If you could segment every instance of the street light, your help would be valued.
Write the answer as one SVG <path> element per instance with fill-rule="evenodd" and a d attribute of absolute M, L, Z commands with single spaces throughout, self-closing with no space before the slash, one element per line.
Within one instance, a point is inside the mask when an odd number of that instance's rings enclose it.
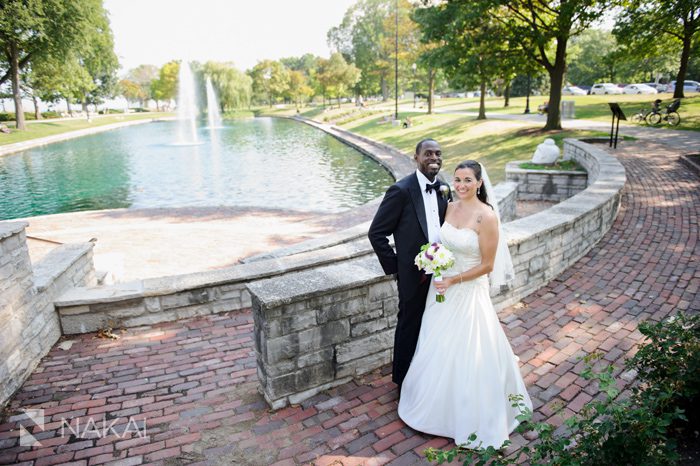
<path fill-rule="evenodd" d="M 414 99 L 413 108 L 416 108 L 416 76 L 417 64 L 413 62 L 412 66 L 413 74 L 413 95 Z"/>
<path fill-rule="evenodd" d="M 395 3 L 395 120 L 397 121 L 399 120 L 398 113 L 398 18 L 399 12 L 398 8 L 399 2 L 396 0 Z"/>
<path fill-rule="evenodd" d="M 524 114 L 529 114 L 530 112 L 530 95 L 531 81 L 531 77 L 530 73 L 528 73 L 527 78 L 527 87 L 526 106 L 524 112 Z"/>

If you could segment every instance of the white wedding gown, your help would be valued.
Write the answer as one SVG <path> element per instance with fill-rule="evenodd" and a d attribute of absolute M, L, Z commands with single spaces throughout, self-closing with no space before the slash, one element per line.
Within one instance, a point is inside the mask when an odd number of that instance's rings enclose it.
<path fill-rule="evenodd" d="M 509 394 L 521 394 L 527 407 L 532 409 L 532 404 L 519 370 L 518 362 L 504 333 L 490 299 L 488 279 L 485 275 L 474 280 L 450 286 L 445 293 L 444 303 L 435 302 L 436 289 L 431 285 L 422 322 L 416 351 L 401 389 L 398 414 L 406 424 L 418 431 L 454 439 L 455 444 L 467 444 L 471 448 L 492 446 L 499 448 L 518 424 L 516 417 L 519 413 L 509 399 Z M 445 275 L 455 274 L 467 270 L 480 263 L 480 253 L 477 232 L 469 229 L 458 229 L 446 222 L 440 232 L 442 243 L 455 255 L 455 265 Z M 469 443 L 468 438 L 472 433 L 478 434 L 475 443 Z"/>

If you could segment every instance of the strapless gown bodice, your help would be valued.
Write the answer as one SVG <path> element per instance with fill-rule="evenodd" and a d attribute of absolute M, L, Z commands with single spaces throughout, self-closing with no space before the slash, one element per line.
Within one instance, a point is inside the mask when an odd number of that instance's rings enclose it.
<path fill-rule="evenodd" d="M 463 229 L 457 228 L 446 221 L 441 228 L 440 235 L 442 244 L 453 253 L 455 260 L 455 265 L 445 272 L 444 276 L 452 276 L 467 270 L 477 265 L 481 262 L 481 255 L 479 245 L 479 237 L 477 231 L 470 229 Z M 469 284 L 476 285 L 488 285 L 488 279 L 486 275 L 482 275 L 474 280 Z"/>

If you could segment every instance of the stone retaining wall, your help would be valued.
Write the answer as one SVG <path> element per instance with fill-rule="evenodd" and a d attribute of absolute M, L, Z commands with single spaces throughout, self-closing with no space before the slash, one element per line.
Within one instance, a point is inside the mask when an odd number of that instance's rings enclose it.
<path fill-rule="evenodd" d="M 26 222 L 0 222 L 0 406 L 4 405 L 61 336 L 60 322 L 53 303 L 64 291 L 70 288 L 95 284 L 95 273 L 92 262 L 92 243 L 63 245 L 53 250 L 32 268 L 26 242 Z"/>
<path fill-rule="evenodd" d="M 360 259 L 286 275 L 284 279 L 269 279 L 250 283 L 249 288 L 254 296 L 255 338 L 259 377 L 265 398 L 274 409 L 297 403 L 321 391 L 342 383 L 391 362 L 395 319 L 398 309 L 395 281 L 383 275 L 377 261 L 367 256 Z M 354 277 L 349 283 L 347 277 Z"/>
<path fill-rule="evenodd" d="M 560 202 L 573 196 L 586 189 L 588 182 L 588 174 L 582 171 L 560 170 L 539 170 L 520 168 L 520 164 L 530 162 L 526 160 L 507 162 L 506 167 L 506 180 L 518 184 L 517 199 L 528 201 L 545 201 Z"/>
<path fill-rule="evenodd" d="M 248 287 L 252 294 L 259 376 L 266 400 L 275 409 L 299 402 L 321 391 L 379 367 L 389 362 L 396 311 L 396 289 L 392 280 L 384 275 L 372 254 L 344 262 L 280 276 L 251 283 Z M 516 280 L 513 287 L 492 298 L 498 309 L 513 303 L 544 285 L 588 252 L 609 229 L 616 216 L 625 179 L 624 169 L 619 162 L 599 148 L 573 140 L 565 140 L 565 152 L 591 171 L 591 184 L 588 189 L 553 207 L 537 214 L 504 224 L 503 230 L 507 237 L 516 273 Z"/>

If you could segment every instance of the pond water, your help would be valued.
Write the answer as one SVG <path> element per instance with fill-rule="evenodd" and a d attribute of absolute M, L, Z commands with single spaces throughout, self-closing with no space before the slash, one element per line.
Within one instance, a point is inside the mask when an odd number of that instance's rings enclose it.
<path fill-rule="evenodd" d="M 217 130 L 199 129 L 200 146 L 175 146 L 176 123 L 168 120 L 118 129 L 37 148 L 0 158 L 0 220 L 56 213 L 101 209 L 200 206 L 231 206 L 260 207 L 330 213 L 349 209 L 380 196 L 394 182 L 388 172 L 376 162 L 330 136 L 305 124 L 285 119 L 258 118 L 227 123 L 227 127 Z"/>

